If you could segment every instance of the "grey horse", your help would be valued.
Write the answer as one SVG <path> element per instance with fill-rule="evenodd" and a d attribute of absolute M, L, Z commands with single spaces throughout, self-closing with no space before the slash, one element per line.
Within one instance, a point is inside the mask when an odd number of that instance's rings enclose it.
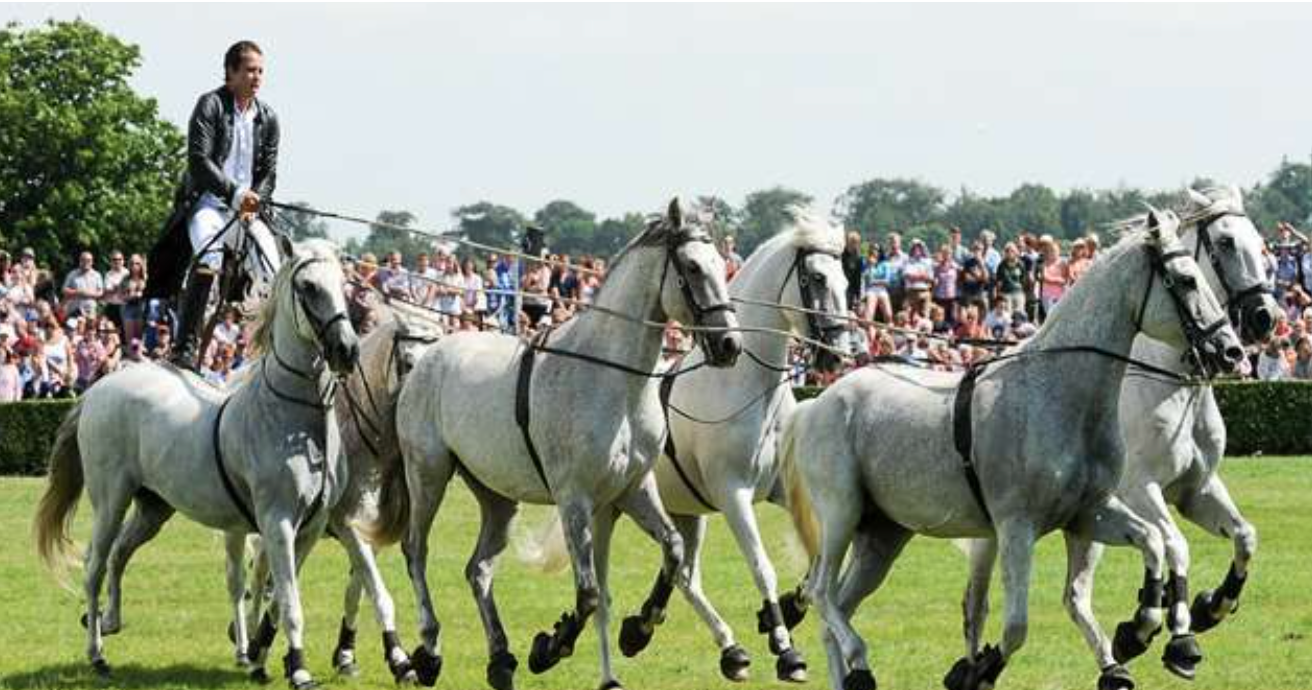
<path fill-rule="evenodd" d="M 506 545 L 507 529 L 518 502 L 557 504 L 572 558 L 577 596 L 575 611 L 564 614 L 553 632 L 537 635 L 529 659 L 530 671 L 542 673 L 569 655 L 588 618 L 595 614 L 601 652 L 602 687 L 618 687 L 609 657 L 607 569 L 611 533 L 620 510 L 629 515 L 663 546 L 664 572 L 672 578 L 683 561 L 683 542 L 662 507 L 651 468 L 659 452 L 665 425 L 657 390 L 663 325 L 668 318 L 708 329 L 698 333 L 711 365 L 731 366 L 742 346 L 727 292 L 724 261 L 712 245 L 702 219 L 685 212 L 676 198 L 615 260 L 592 308 L 531 343 L 497 333 L 461 333 L 449 336 L 427 351 L 404 384 L 397 405 L 397 430 L 404 462 L 385 471 L 383 502 L 405 501 L 409 512 L 396 511 L 376 531 L 383 536 L 405 535 L 403 547 L 419 606 L 422 644 L 412 655 L 422 683 L 434 684 L 441 667 L 440 630 L 426 581 L 428 535 L 450 478 L 459 469 L 479 500 L 483 520 L 475 552 L 465 571 L 478 605 L 489 645 L 488 683 L 499 689 L 511 688 L 517 661 L 511 653 L 492 597 L 493 559 Z"/>
<path fill-rule="evenodd" d="M 785 432 L 782 451 L 789 482 L 790 509 L 809 552 L 818 555 L 811 580 L 812 594 L 825 625 L 822 636 L 828 654 L 831 686 L 837 690 L 872 690 L 875 686 L 864 643 L 849 621 L 858 604 L 879 587 L 900 551 L 915 533 L 950 538 L 996 536 L 1002 556 L 1006 606 L 1002 644 L 958 661 L 944 682 L 953 690 L 989 688 L 1027 637 L 1028 597 L 1034 545 L 1038 537 L 1059 528 L 1105 543 L 1132 543 L 1144 554 L 1146 587 L 1135 622 L 1146 628 L 1161 625 L 1164 548 L 1159 532 L 1110 494 L 1125 469 L 1125 449 L 1116 420 L 1122 382 L 1135 336 L 1141 331 L 1183 350 L 1193 349 L 1211 369 L 1233 370 L 1242 358 L 1241 345 L 1195 263 L 1176 238 L 1179 219 L 1170 211 L 1150 213 L 1149 230 L 1132 232 L 1104 255 L 1067 294 L 1040 331 L 1028 343 L 962 375 L 897 366 L 877 366 L 852 373 L 794 412 Z M 854 551 L 840 581 L 839 568 L 850 544 Z"/>
<path fill-rule="evenodd" d="M 204 525 L 226 532 L 229 561 L 240 562 L 247 533 L 259 531 L 270 556 L 277 602 L 290 644 L 285 667 L 290 684 L 297 689 L 315 685 L 304 663 L 302 613 L 296 570 L 321 531 L 340 490 L 345 468 L 338 465 L 338 431 L 331 410 L 334 373 L 345 373 L 357 363 L 358 339 L 346 316 L 342 269 L 333 245 L 319 240 L 296 246 L 282 238 L 283 264 L 275 279 L 273 297 L 263 305 L 253 344 L 266 353 L 250 364 L 259 372 L 229 395 L 180 370 L 152 363 L 133 365 L 100 380 L 77 403 L 61 425 L 53 448 L 47 489 L 40 502 L 34 528 L 39 554 L 57 568 L 71 547 L 68 530 L 84 484 L 94 509 L 92 538 L 86 554 L 87 653 L 95 671 L 108 675 L 101 634 L 117 630 L 118 619 L 103 631 L 98 603 L 107 560 L 114 563 L 110 597 L 117 612 L 122 564 L 178 510 Z M 228 568 L 228 585 L 240 640 L 245 640 L 243 570 Z M 264 658 L 250 659 L 257 675 L 262 675 Z M 137 508 L 125 527 L 124 517 L 133 502 Z M 247 661 L 239 643 L 238 661 Z"/>
<path fill-rule="evenodd" d="M 1193 678 L 1203 655 L 1190 633 L 1210 630 L 1236 608 L 1256 544 L 1256 530 L 1239 512 L 1217 472 L 1224 453 L 1226 430 L 1210 386 L 1181 386 L 1172 380 L 1149 376 L 1130 376 L 1123 382 L 1119 417 L 1127 448 L 1128 465 L 1115 495 L 1162 532 L 1170 577 L 1167 584 L 1168 626 L 1172 639 L 1162 658 L 1167 669 L 1185 678 Z M 1244 211 L 1242 196 L 1236 187 L 1218 187 L 1199 192 L 1189 189 L 1183 213 L 1193 219 L 1182 236 L 1183 245 L 1195 255 L 1211 289 L 1230 305 L 1232 321 L 1248 344 L 1265 339 L 1275 327 L 1278 309 L 1264 271 L 1262 238 Z M 1123 664 L 1147 650 L 1150 640 L 1139 636 L 1137 626 L 1119 626 L 1114 644 L 1097 623 L 1092 606 L 1094 575 L 1104 546 L 1067 532 L 1068 574 L 1064 600 L 1069 614 L 1088 642 L 1100 671 L 1099 690 L 1128 690 L 1134 683 Z M 1190 609 L 1187 580 L 1190 561 L 1188 544 L 1167 505 L 1175 505 L 1184 517 L 1210 533 L 1234 541 L 1234 561 L 1221 587 L 1200 593 Z M 972 559 L 971 576 L 963 606 L 968 657 L 979 653 L 995 552 L 992 540 L 981 540 L 968 546 Z M 1185 375 L 1193 369 L 1171 346 L 1141 335 L 1136 341 L 1131 355 L 1158 367 Z"/>

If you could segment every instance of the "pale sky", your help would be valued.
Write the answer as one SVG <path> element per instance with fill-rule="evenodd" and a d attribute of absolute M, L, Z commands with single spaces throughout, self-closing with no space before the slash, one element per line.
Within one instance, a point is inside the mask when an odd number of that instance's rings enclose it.
<path fill-rule="evenodd" d="M 81 17 L 142 48 L 144 63 L 133 82 L 140 92 L 158 99 L 163 116 L 183 126 L 198 95 L 220 83 L 222 51 L 239 38 L 253 38 L 266 50 L 267 80 L 261 96 L 278 111 L 284 131 L 278 197 L 370 217 L 381 209 L 411 209 L 426 228 L 449 228 L 451 208 L 484 199 L 531 213 L 552 199 L 567 198 L 603 216 L 657 209 L 675 193 L 721 195 L 737 206 L 752 191 L 781 184 L 813 194 L 825 210 L 848 185 L 877 176 L 912 176 L 945 188 L 1001 194 L 1028 180 L 1054 186 L 1175 188 L 1198 175 L 1248 185 L 1263 178 L 1284 157 L 1308 161 L 1312 147 L 1312 5 L 1105 5 L 701 5 L 63 5 L 6 3 L 0 17 L 30 26 L 48 17 Z"/>

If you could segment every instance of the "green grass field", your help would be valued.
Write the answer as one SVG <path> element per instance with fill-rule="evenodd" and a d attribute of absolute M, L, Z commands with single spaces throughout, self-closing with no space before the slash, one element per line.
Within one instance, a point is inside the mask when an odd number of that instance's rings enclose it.
<path fill-rule="evenodd" d="M 146 687 L 169 688 L 251 687 L 230 662 L 220 536 L 177 517 L 136 559 L 125 580 L 125 631 L 107 640 L 107 655 L 117 672 L 112 684 L 95 681 L 84 663 L 80 594 L 63 589 L 37 564 L 29 536 L 31 516 L 44 480 L 0 478 L 0 534 L 8 541 L 0 552 L 0 688 Z M 1312 686 L 1312 459 L 1268 458 L 1231 461 L 1223 471 L 1235 496 L 1260 531 L 1260 549 L 1239 615 L 1202 638 L 1206 657 L 1193 688 L 1285 690 Z M 959 605 L 965 570 L 964 559 L 950 544 L 927 539 L 911 542 L 884 589 L 861 609 L 857 625 L 870 644 L 872 664 L 883 688 L 933 688 L 961 652 Z M 486 654 L 481 627 L 461 572 L 476 532 L 475 504 L 463 487 L 452 488 L 434 534 L 430 575 L 444 626 L 446 666 L 438 687 L 471 690 L 482 688 Z M 1065 564 L 1059 536 L 1042 541 L 1031 599 L 1032 626 L 1028 643 L 1002 677 L 1002 687 L 1035 690 L 1096 687 L 1097 669 L 1059 603 Z M 574 599 L 569 574 L 543 576 L 517 563 L 513 545 L 501 564 L 496 592 L 520 664 L 519 688 L 595 688 L 597 679 L 595 634 L 588 628 L 573 657 L 542 677 L 527 672 L 527 649 L 535 631 L 549 626 Z M 330 666 L 346 570 L 345 556 L 335 543 L 323 543 L 307 563 L 302 585 L 308 624 L 307 651 L 312 672 L 329 687 L 390 687 L 370 608 L 362 610 L 360 644 L 363 674 L 355 680 L 335 679 Z M 728 686 L 718 675 L 718 654 L 707 632 L 678 595 L 651 648 L 637 659 L 618 658 L 617 671 L 627 687 L 647 690 Z M 773 679 L 773 660 L 754 626 L 759 597 L 722 521 L 715 519 L 708 538 L 705 569 L 706 589 L 755 659 L 749 687 L 783 686 Z M 627 522 L 617 532 L 612 574 L 616 635 L 619 619 L 639 606 L 658 564 L 658 549 Z M 1117 548 L 1103 561 L 1097 599 L 1100 618 L 1109 631 L 1131 610 L 1142 567 L 1135 553 Z M 792 586 L 804 566 L 783 511 L 762 506 L 763 530 L 785 586 Z M 1188 528 L 1192 547 L 1194 589 L 1218 585 L 1230 561 L 1230 545 Z M 401 633 L 408 649 L 415 645 L 413 600 L 398 551 L 389 549 L 380 559 L 397 604 Z M 1190 688 L 1160 668 L 1161 643 L 1132 666 L 1140 688 Z M 823 657 L 813 616 L 799 628 L 797 642 L 811 663 L 811 688 L 823 685 Z M 545 520 L 545 509 L 525 509 L 518 526 L 526 530 Z M 990 637 L 996 638 L 1000 614 L 999 587 L 995 582 Z M 88 534 L 85 501 L 78 524 L 79 539 Z"/>

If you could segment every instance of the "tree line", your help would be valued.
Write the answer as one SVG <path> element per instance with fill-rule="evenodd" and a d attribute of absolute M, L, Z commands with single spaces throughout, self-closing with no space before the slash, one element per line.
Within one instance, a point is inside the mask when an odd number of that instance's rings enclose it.
<path fill-rule="evenodd" d="M 156 100 L 134 93 L 127 81 L 141 64 L 140 49 L 80 20 L 25 29 L 13 23 L 0 30 L 0 247 L 32 246 L 57 272 L 69 268 L 80 250 L 142 252 L 148 250 L 170 209 L 174 189 L 184 166 L 185 136 L 177 126 L 160 117 Z M 988 228 L 1005 237 L 1026 230 L 1068 240 L 1142 211 L 1144 203 L 1170 207 L 1179 201 L 1180 190 L 1145 190 L 1130 188 L 1056 190 L 1040 183 L 1024 183 L 1006 195 L 988 196 L 963 188 L 949 190 L 921 180 L 899 177 L 875 177 L 852 185 L 834 200 L 819 200 L 785 185 L 752 192 L 736 204 L 712 193 L 696 197 L 697 202 L 711 211 L 716 235 L 734 234 L 744 255 L 786 225 L 788 206 L 800 203 L 827 207 L 847 229 L 861 232 L 868 239 L 894 231 L 935 244 L 945 239 L 950 228 L 959 226 L 968 237 Z M 646 214 L 636 211 L 603 219 L 574 201 L 557 199 L 530 213 L 485 199 L 452 210 L 455 234 L 492 246 L 515 247 L 525 226 L 532 223 L 546 229 L 548 245 L 555 252 L 611 256 L 643 228 Z M 1248 211 L 1260 229 L 1271 230 L 1280 219 L 1302 224 L 1312 220 L 1312 165 L 1283 159 L 1265 179 L 1245 188 Z M 383 210 L 365 237 L 348 243 L 347 252 L 384 254 L 395 249 L 410 257 L 433 243 L 389 226 L 415 227 L 419 218 L 407 210 Z M 276 220 L 297 239 L 327 235 L 328 224 L 311 214 L 285 210 Z M 1193 186 L 1208 186 L 1212 181 L 1200 179 Z"/>

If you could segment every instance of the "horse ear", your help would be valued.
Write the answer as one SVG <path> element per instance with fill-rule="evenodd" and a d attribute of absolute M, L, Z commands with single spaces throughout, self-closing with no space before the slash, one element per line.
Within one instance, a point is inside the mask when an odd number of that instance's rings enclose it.
<path fill-rule="evenodd" d="M 1206 208 L 1212 205 L 1212 200 L 1204 194 L 1190 187 L 1185 189 L 1191 202 L 1200 208 Z"/>
<path fill-rule="evenodd" d="M 676 196 L 670 201 L 667 211 L 667 220 L 671 228 L 677 229 L 682 227 L 683 223 L 683 213 L 679 198 Z"/>
<path fill-rule="evenodd" d="M 1238 185 L 1232 184 L 1228 187 L 1234 199 L 1234 204 L 1241 210 L 1243 206 L 1243 193 L 1241 189 Z"/>
<path fill-rule="evenodd" d="M 296 252 L 290 236 L 282 233 L 276 233 L 278 250 L 281 256 L 282 261 L 286 261 L 292 258 Z"/>
<path fill-rule="evenodd" d="M 1178 229 L 1180 225 L 1180 219 L 1173 211 L 1152 209 L 1149 215 L 1149 226 L 1152 231 L 1154 238 L 1158 241 L 1159 245 L 1165 247 L 1178 241 Z"/>

